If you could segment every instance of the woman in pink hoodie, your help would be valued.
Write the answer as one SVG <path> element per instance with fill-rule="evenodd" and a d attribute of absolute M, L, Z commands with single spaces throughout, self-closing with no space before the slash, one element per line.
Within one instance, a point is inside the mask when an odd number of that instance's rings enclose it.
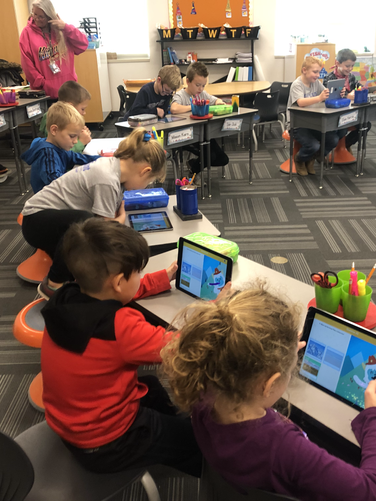
<path fill-rule="evenodd" d="M 88 41 L 85 35 L 72 25 L 67 24 L 59 18 L 50 0 L 34 0 L 32 4 L 32 12 L 27 25 L 23 30 L 20 37 L 21 64 L 27 79 L 32 89 L 42 89 L 53 99 L 58 98 L 58 90 L 63 83 L 69 80 L 77 81 L 77 76 L 74 67 L 74 55 L 78 55 L 87 49 Z"/>

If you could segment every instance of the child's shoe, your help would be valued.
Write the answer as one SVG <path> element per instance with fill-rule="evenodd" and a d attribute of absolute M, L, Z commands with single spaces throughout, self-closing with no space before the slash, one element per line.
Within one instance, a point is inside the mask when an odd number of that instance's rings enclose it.
<path fill-rule="evenodd" d="M 314 162 L 315 164 L 315 158 L 312 158 L 310 161 L 306 162 L 305 163 L 306 169 L 309 175 L 315 175 Z"/>
<path fill-rule="evenodd" d="M 40 296 L 42 296 L 44 299 L 49 300 L 58 289 L 58 288 L 51 287 L 48 283 L 48 277 L 46 276 L 40 284 L 39 284 L 37 289 Z"/>
<path fill-rule="evenodd" d="M 305 162 L 304 162 L 297 160 L 297 155 L 295 155 L 294 161 L 297 174 L 301 176 L 307 176 L 308 174 Z"/>

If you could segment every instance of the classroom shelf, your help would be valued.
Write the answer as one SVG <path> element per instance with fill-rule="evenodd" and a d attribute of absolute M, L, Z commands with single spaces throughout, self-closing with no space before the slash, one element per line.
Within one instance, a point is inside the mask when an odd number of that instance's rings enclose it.
<path fill-rule="evenodd" d="M 209 42 L 213 43 L 218 42 L 247 42 L 250 46 L 250 51 L 252 55 L 252 62 L 246 63 L 238 63 L 234 61 L 230 62 L 222 63 L 215 63 L 214 60 L 200 59 L 198 60 L 207 65 L 226 66 L 230 65 L 243 66 L 253 66 L 254 56 L 254 41 L 259 38 L 249 38 L 241 37 L 239 38 L 221 38 L 213 39 L 209 38 L 191 39 L 171 39 L 173 40 L 159 39 L 155 41 L 161 44 L 161 56 L 162 66 L 165 66 L 163 55 L 164 49 L 173 44 L 178 43 L 191 43 L 198 42 L 205 43 Z M 187 66 L 191 63 L 180 63 L 176 66 Z"/>

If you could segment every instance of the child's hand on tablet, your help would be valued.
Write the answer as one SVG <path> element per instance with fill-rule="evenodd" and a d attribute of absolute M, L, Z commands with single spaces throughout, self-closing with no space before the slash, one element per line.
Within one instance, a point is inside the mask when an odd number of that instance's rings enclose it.
<path fill-rule="evenodd" d="M 221 291 L 218 295 L 216 300 L 222 299 L 233 294 L 236 291 L 232 290 L 232 282 L 230 281 L 228 282 L 227 282 Z"/>
<path fill-rule="evenodd" d="M 373 381 L 370 381 L 366 389 L 365 390 L 364 397 L 365 405 L 365 409 L 372 407 L 376 407 L 376 380 L 371 380 Z"/>
<path fill-rule="evenodd" d="M 306 342 L 304 341 L 300 341 L 301 338 L 303 333 L 301 330 L 298 334 L 298 347 L 297 352 L 298 352 L 306 346 Z"/>
<path fill-rule="evenodd" d="M 176 278 L 176 273 L 178 268 L 177 263 L 177 261 L 174 261 L 166 270 L 170 282 Z"/>

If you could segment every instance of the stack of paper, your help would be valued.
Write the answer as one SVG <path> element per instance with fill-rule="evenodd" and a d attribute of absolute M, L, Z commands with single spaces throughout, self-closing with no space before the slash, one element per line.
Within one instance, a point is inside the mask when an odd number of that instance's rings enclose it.
<path fill-rule="evenodd" d="M 251 63 L 252 63 L 252 53 L 237 52 L 236 55 L 236 62 Z"/>

